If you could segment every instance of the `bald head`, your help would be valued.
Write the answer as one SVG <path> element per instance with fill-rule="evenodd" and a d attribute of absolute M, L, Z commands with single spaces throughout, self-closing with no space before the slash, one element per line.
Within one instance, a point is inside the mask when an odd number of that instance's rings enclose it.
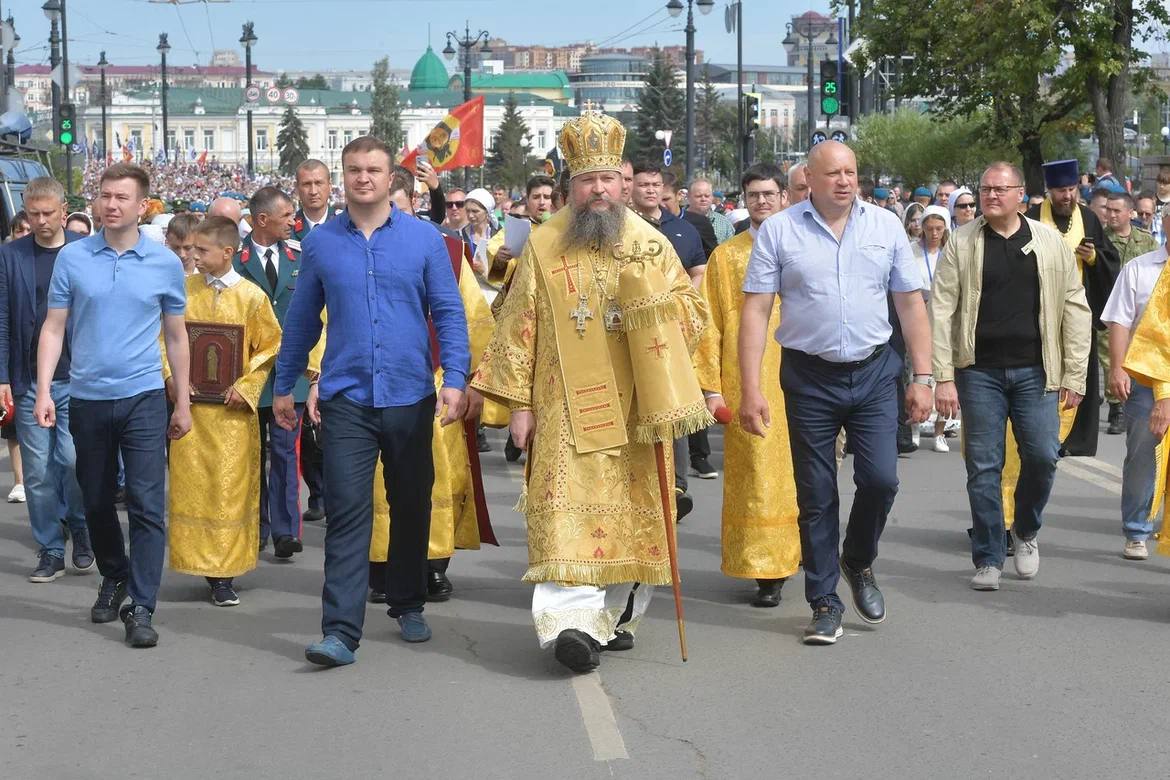
<path fill-rule="evenodd" d="M 845 144 L 834 141 L 825 141 L 811 148 L 807 161 L 806 174 L 812 199 L 817 209 L 822 215 L 841 214 L 851 208 L 858 190 L 857 163 L 853 151 Z"/>
<path fill-rule="evenodd" d="M 207 212 L 208 216 L 219 216 L 228 218 L 234 223 L 238 225 L 242 218 L 242 213 L 239 201 L 233 198 L 219 197 L 212 201 Z"/>

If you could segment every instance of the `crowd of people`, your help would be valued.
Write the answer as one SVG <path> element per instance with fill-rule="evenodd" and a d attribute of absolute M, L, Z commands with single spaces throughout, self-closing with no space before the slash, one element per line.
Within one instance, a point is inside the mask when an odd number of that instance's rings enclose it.
<path fill-rule="evenodd" d="M 72 567 L 102 574 L 91 621 L 122 621 L 131 647 L 155 646 L 157 596 L 163 569 L 204 578 L 214 605 L 240 604 L 236 580 L 255 568 L 267 547 L 286 562 L 303 551 L 303 522 L 326 522 L 321 638 L 305 649 L 309 662 L 331 667 L 355 662 L 368 602 L 384 604 L 408 643 L 431 638 L 423 606 L 453 596 L 448 570 L 454 551 L 495 543 L 479 469 L 485 426 L 508 429 L 505 459 L 525 463 L 518 508 L 526 517 L 533 620 L 538 642 L 576 673 L 597 668 L 603 651 L 629 651 L 655 586 L 677 585 L 673 529 L 693 508 L 688 479 L 723 479 L 722 572 L 752 582 L 754 607 L 775 607 L 786 581 L 801 571 L 812 618 L 802 637 L 807 644 L 834 644 L 842 635 L 841 575 L 860 619 L 877 625 L 888 612 L 875 572 L 878 543 L 898 490 L 899 454 L 916 450 L 922 429 L 936 452 L 960 429 L 971 511 L 972 589 L 997 590 L 1008 556 L 1021 580 L 1039 575 L 1039 533 L 1059 458 L 1096 453 L 1101 406 L 1108 401 L 1108 432 L 1127 435 L 1120 519 L 1123 557 L 1145 559 L 1166 483 L 1166 461 L 1156 448 L 1170 422 L 1170 277 L 1165 274 L 1170 168 L 1159 176 L 1155 194 L 1136 197 L 1103 159 L 1088 192 L 1075 160 L 1045 164 L 1046 194 L 1030 199 L 1015 165 L 991 160 L 977 181 L 902 188 L 862 183 L 850 147 L 827 140 L 786 171 L 767 163 L 746 169 L 734 210 L 705 178 L 684 182 L 654 163 L 624 158 L 625 127 L 609 116 L 586 110 L 560 132 L 564 176 L 534 175 L 516 200 L 504 188 L 444 189 L 428 164 L 406 171 L 381 140 L 365 135 L 345 147 L 340 193 L 322 162 L 307 160 L 291 181 L 247 179 L 237 168 L 116 164 L 92 172 L 92 214 L 66 214 L 61 185 L 38 178 L 25 191 L 27 234 L 0 248 L 0 401 L 13 408 L 30 522 L 39 557 L 31 582 L 52 582 Z M 841 545 L 837 472 L 850 456 L 856 491 Z M 710 428 L 723 424 L 723 474 L 711 465 Z M 122 485 L 132 545 L 126 549 L 116 508 Z"/>

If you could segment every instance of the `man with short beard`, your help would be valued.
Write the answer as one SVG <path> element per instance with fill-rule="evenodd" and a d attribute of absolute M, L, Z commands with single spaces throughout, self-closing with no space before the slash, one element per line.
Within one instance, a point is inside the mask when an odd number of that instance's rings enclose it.
<path fill-rule="evenodd" d="M 1101 400 L 1098 375 L 1098 349 L 1095 333 L 1106 329 L 1100 318 L 1120 270 L 1120 260 L 1116 249 L 1107 237 L 1100 221 L 1093 211 L 1077 202 L 1079 171 L 1076 159 L 1048 163 L 1043 166 L 1048 196 L 1044 201 L 1028 210 L 1027 216 L 1055 228 L 1062 234 L 1065 244 L 1076 256 L 1081 272 L 1086 295 L 1093 317 L 1094 338 L 1092 339 L 1084 399 L 1077 409 L 1071 431 L 1063 441 L 1061 455 L 1092 456 L 1096 455 Z"/>
<path fill-rule="evenodd" d="M 470 386 L 512 409 L 510 429 L 515 444 L 528 451 L 527 480 L 519 504 L 527 517 L 529 564 L 524 580 L 535 584 L 532 611 L 540 646 L 556 645 L 556 659 L 579 674 L 597 668 L 600 651 L 632 648 L 633 633 L 650 600 L 652 586 L 669 584 L 670 573 L 653 446 L 629 435 L 634 391 L 629 338 L 624 331 L 618 280 L 625 261 L 618 258 L 638 249 L 647 270 L 665 279 L 664 302 L 675 315 L 687 349 L 693 351 L 708 317 L 672 246 L 656 229 L 627 210 L 622 202 L 621 154 L 626 132 L 613 118 L 588 111 L 563 127 L 559 144 L 572 175 L 568 205 L 531 235 L 518 264 L 494 334 Z M 634 581 L 642 584 L 626 608 Z"/>

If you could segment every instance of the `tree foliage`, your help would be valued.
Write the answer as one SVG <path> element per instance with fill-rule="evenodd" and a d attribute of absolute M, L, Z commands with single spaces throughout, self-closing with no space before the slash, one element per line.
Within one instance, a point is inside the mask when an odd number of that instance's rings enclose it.
<path fill-rule="evenodd" d="M 296 112 L 294 106 L 290 104 L 286 108 L 282 117 L 277 138 L 277 142 L 280 158 L 280 171 L 287 175 L 295 175 L 296 168 L 309 157 L 310 153 L 306 129 Z"/>
<path fill-rule="evenodd" d="M 1148 37 L 1157 26 L 1170 21 L 1170 12 L 1161 0 L 932 0 L 928 8 L 896 0 L 872 0 L 870 13 L 861 18 L 861 33 L 868 42 L 862 56 L 871 63 L 883 57 L 902 57 L 897 94 L 927 99 L 938 114 L 949 117 L 987 116 L 986 131 L 1014 147 L 1023 164 L 1029 190 L 1043 190 L 1041 168 L 1045 139 L 1082 116 L 1086 101 L 1092 106 L 1103 148 L 1119 158 L 1124 150 L 1120 140 L 1125 72 L 1145 56 L 1128 45 L 1127 31 L 1131 28 L 1139 39 Z M 1068 61 L 1062 53 L 1072 50 L 1074 56 Z"/>
<path fill-rule="evenodd" d="M 310 77 L 304 77 L 298 78 L 295 84 L 296 88 L 301 89 L 312 89 L 327 90 L 329 86 L 325 78 L 322 74 L 318 73 Z"/>
<path fill-rule="evenodd" d="M 402 149 L 405 142 L 405 134 L 402 127 L 398 88 L 389 81 L 389 57 L 384 57 L 375 62 L 372 74 L 371 125 L 370 134 L 380 139 L 395 153 Z"/>
<path fill-rule="evenodd" d="M 639 98 L 637 119 L 626 140 L 626 154 L 632 159 L 660 159 L 663 142 L 656 139 L 655 135 L 658 130 L 671 130 L 675 134 L 671 144 L 675 163 L 680 166 L 685 166 L 685 146 L 683 142 L 685 131 L 685 92 L 678 86 L 673 67 L 662 51 L 656 48 L 653 53 L 650 67 L 645 78 L 645 85 Z"/>
<path fill-rule="evenodd" d="M 538 162 L 531 154 L 531 146 L 528 139 L 530 133 L 525 121 L 518 110 L 518 105 L 514 93 L 509 93 L 504 104 L 504 112 L 501 123 L 494 136 L 491 152 L 485 162 L 488 175 L 492 182 L 502 184 L 510 190 L 522 189 Z"/>

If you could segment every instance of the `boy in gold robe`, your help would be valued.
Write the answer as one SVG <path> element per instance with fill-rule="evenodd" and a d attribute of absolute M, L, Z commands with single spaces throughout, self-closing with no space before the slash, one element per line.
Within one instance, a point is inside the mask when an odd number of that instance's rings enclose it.
<path fill-rule="evenodd" d="M 204 324 L 241 326 L 240 344 L 242 373 L 230 385 L 219 402 L 192 403 L 192 434 L 171 443 L 168 539 L 170 568 L 179 572 L 206 577 L 215 606 L 233 606 L 240 603 L 232 579 L 256 568 L 259 540 L 255 518 L 259 510 L 260 474 L 258 451 L 259 431 L 257 404 L 280 347 L 281 331 L 267 296 L 256 285 L 246 284 L 231 264 L 238 242 L 237 226 L 225 217 L 210 217 L 194 229 L 193 256 L 198 273 L 186 279 L 188 331 L 194 331 Z M 225 382 L 235 373 L 229 354 L 214 347 L 193 354 L 193 361 L 203 361 L 193 375 Z M 164 361 L 164 376 L 169 394 L 174 389 Z"/>
<path fill-rule="evenodd" d="M 722 572 L 730 577 L 756 579 L 758 590 L 753 607 L 777 607 L 783 581 L 798 571 L 802 557 L 792 459 L 784 413 L 783 395 L 779 385 L 780 345 L 770 338 L 764 352 L 761 389 L 773 411 L 772 425 L 765 438 L 747 434 L 735 417 L 726 425 L 724 437 L 724 487 L 722 517 Z M 764 220 L 782 208 L 783 172 L 774 165 L 760 164 L 747 169 L 741 182 L 751 221 L 749 229 L 717 247 L 710 255 L 700 289 L 710 311 L 709 327 L 704 331 L 693 361 L 711 413 L 741 398 L 738 350 L 739 325 L 744 296 L 742 288 L 756 232 Z M 778 298 L 768 326 L 773 333 L 780 323 Z"/>

